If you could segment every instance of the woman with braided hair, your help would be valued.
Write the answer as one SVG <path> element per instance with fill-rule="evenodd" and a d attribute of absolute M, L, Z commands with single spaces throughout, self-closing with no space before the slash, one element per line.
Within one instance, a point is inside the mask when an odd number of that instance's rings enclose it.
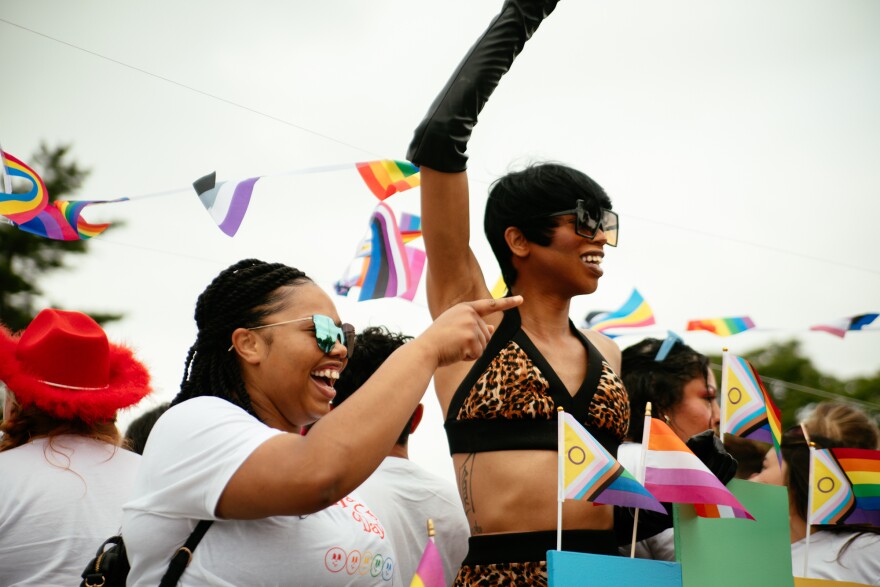
<path fill-rule="evenodd" d="M 202 519 L 214 521 L 193 553 L 180 585 L 389 585 L 396 561 L 383 527 L 353 491 L 380 464 L 420 400 L 436 367 L 479 356 L 492 330 L 482 317 L 517 305 L 522 299 L 476 301 L 451 308 L 420 336 L 394 353 L 351 399 L 330 413 L 335 383 L 352 350 L 354 328 L 341 323 L 331 298 L 302 272 L 282 264 L 249 259 L 236 263 L 219 274 L 199 297 L 195 313 L 198 335 L 188 354 L 180 393 L 155 425 L 147 442 L 132 499 L 125 505 L 122 531 L 131 565 L 128 586 L 158 585 L 169 559 Z M 300 434 L 301 427 L 317 422 L 306 436 Z"/>
<path fill-rule="evenodd" d="M 572 297 L 595 292 L 603 274 L 604 246 L 617 246 L 618 221 L 607 194 L 598 183 L 580 171 L 564 165 L 547 162 L 505 175 L 490 187 L 483 227 L 510 292 L 524 297 L 522 306 L 487 319 L 497 327 L 483 356 L 474 365 L 458 364 L 439 369 L 435 377 L 435 388 L 446 419 L 445 425 L 463 503 L 471 528 L 470 546 L 455 585 L 546 585 L 545 552 L 556 547 L 557 509 L 557 406 L 575 416 L 613 455 L 626 434 L 630 405 L 619 377 L 620 352 L 614 342 L 597 332 L 582 332 L 568 319 Z M 422 232 L 427 254 L 427 296 L 431 314 L 436 317 L 458 302 L 485 298 L 490 291 L 470 244 L 467 144 L 480 112 L 526 42 L 555 8 L 557 0 L 507 0 L 496 18 L 468 52 L 417 127 L 406 156 L 421 168 L 421 208 Z M 627 541 L 626 518 L 614 524 L 620 510 L 571 499 L 562 505 L 563 550 L 617 554 L 616 526 Z"/>

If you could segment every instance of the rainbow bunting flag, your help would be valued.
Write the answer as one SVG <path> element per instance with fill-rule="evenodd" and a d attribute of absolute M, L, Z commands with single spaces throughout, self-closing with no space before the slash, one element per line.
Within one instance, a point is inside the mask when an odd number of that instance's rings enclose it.
<path fill-rule="evenodd" d="M 223 233 L 231 237 L 236 234 L 243 220 L 253 193 L 254 185 L 261 177 L 254 177 L 239 181 L 232 181 L 216 182 L 216 172 L 212 172 L 194 181 L 193 186 L 200 200 Z"/>
<path fill-rule="evenodd" d="M 442 559 L 433 540 L 429 539 L 426 546 L 411 582 L 410 587 L 446 587 L 447 583 L 444 573 Z"/>
<path fill-rule="evenodd" d="M 754 519 L 736 498 L 687 447 L 683 441 L 662 421 L 646 415 L 645 428 L 647 439 L 647 447 L 645 459 L 645 488 L 662 502 L 695 504 L 696 514 L 702 517 L 721 518 L 741 518 Z"/>
<path fill-rule="evenodd" d="M 19 229 L 45 238 L 68 241 L 88 239 L 101 234 L 111 223 L 92 224 L 86 221 L 82 216 L 82 211 L 88 206 L 95 204 L 103 204 L 125 201 L 129 198 L 119 198 L 114 200 L 74 201 L 57 200 L 51 203 L 35 217 L 25 223 L 15 224 Z"/>
<path fill-rule="evenodd" d="M 560 441 L 560 460 L 562 460 L 562 474 L 561 497 L 565 499 L 580 499 L 596 503 L 648 509 L 666 514 L 665 510 L 658 500 L 621 465 L 570 413 L 560 412 L 562 423 L 562 431 Z"/>
<path fill-rule="evenodd" d="M 600 332 L 604 332 L 611 329 L 649 326 L 655 324 L 655 318 L 652 310 L 637 289 L 634 289 L 629 298 L 622 307 L 613 312 L 597 314 L 591 321 L 587 323 L 587 327 Z"/>
<path fill-rule="evenodd" d="M 22 178 L 28 180 L 31 184 L 30 190 L 22 194 L 11 193 L 11 182 L 4 177 L 3 186 L 0 186 L 4 191 L 0 193 L 0 215 L 4 216 L 17 225 L 23 224 L 34 218 L 48 206 L 48 193 L 41 177 L 27 165 L 12 155 L 0 151 L 0 156 L 5 176 Z"/>
<path fill-rule="evenodd" d="M 869 313 L 840 319 L 826 324 L 821 324 L 810 327 L 811 331 L 821 331 L 829 333 L 844 339 L 846 332 L 861 330 L 874 323 L 880 314 L 876 313 Z"/>
<path fill-rule="evenodd" d="M 722 358 L 722 372 L 721 427 L 722 437 L 726 433 L 739 437 L 756 440 L 774 445 L 780 465 L 782 461 L 780 446 L 782 433 L 781 424 L 781 412 L 772 400 L 756 370 L 746 359 L 730 354 L 725 351 Z"/>
<path fill-rule="evenodd" d="M 817 449 L 810 446 L 810 464 L 809 477 L 810 489 L 808 500 L 809 524 L 833 524 L 842 523 L 852 512 L 855 507 L 855 497 L 845 474 L 830 451 L 826 449 Z"/>
<path fill-rule="evenodd" d="M 747 315 L 740 317 L 720 318 L 696 320 L 689 321 L 686 328 L 687 331 L 705 330 L 713 333 L 719 336 L 730 336 L 754 328 L 755 324 Z"/>
<path fill-rule="evenodd" d="M 359 301 L 389 297 L 399 297 L 412 301 L 417 289 L 426 261 L 425 251 L 412 246 L 405 246 L 402 232 L 390 207 L 380 202 L 373 211 L 367 236 L 359 243 L 355 258 L 347 270 L 345 276 L 334 285 L 337 295 L 347 295 L 352 287 L 361 287 Z M 421 234 L 413 227 L 420 227 L 420 220 L 418 216 L 403 214 L 401 219 L 410 235 Z"/>
<path fill-rule="evenodd" d="M 393 160 L 378 160 L 367 162 L 360 162 L 355 164 L 358 171 L 366 184 L 375 196 L 381 201 L 400 191 L 404 191 L 420 185 L 419 168 L 410 162 Z"/>
<path fill-rule="evenodd" d="M 844 521 L 848 524 L 869 524 L 875 526 L 880 526 L 880 451 L 867 449 L 835 448 L 831 451 L 850 482 L 855 499 L 855 509 Z"/>

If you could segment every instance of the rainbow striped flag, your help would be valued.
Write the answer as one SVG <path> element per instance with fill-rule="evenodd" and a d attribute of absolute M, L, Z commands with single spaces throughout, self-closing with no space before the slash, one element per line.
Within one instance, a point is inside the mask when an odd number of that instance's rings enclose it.
<path fill-rule="evenodd" d="M 23 194 L 17 194 L 11 193 L 11 186 L 7 186 L 7 181 L 3 181 L 2 189 L 7 191 L 0 192 L 0 214 L 18 225 L 24 224 L 37 216 L 49 205 L 48 193 L 41 177 L 31 168 L 23 162 L 10 154 L 0 151 L 0 156 L 4 174 L 12 178 L 16 177 L 28 180 L 31 184 L 30 190 Z"/>
<path fill-rule="evenodd" d="M 842 523 L 853 511 L 855 507 L 855 497 L 849 482 L 844 472 L 829 449 L 817 449 L 811 446 L 810 450 L 809 489 L 808 500 L 809 524 L 833 524 Z"/>
<path fill-rule="evenodd" d="M 834 335 L 844 339 L 846 332 L 861 330 L 875 322 L 880 314 L 876 313 L 869 313 L 840 319 L 829 323 L 812 326 L 809 330 L 816 331 L 823 331 Z"/>
<path fill-rule="evenodd" d="M 781 425 L 781 412 L 772 400 L 756 370 L 746 359 L 725 352 L 722 361 L 721 432 L 736 436 L 773 444 L 781 467 L 782 461 L 780 445 L 782 432 Z"/>
<path fill-rule="evenodd" d="M 612 329 L 623 328 L 641 327 L 655 324 L 655 318 L 652 310 L 637 289 L 634 289 L 628 299 L 621 308 L 613 312 L 600 314 L 594 317 L 587 325 L 590 329 L 602 332 Z"/>
<path fill-rule="evenodd" d="M 621 465 L 570 413 L 560 412 L 561 428 L 560 441 L 560 459 L 562 463 L 561 499 L 581 499 L 596 503 L 648 509 L 666 514 L 665 510 L 658 500 Z"/>
<path fill-rule="evenodd" d="M 741 518 L 754 519 L 751 515 L 737 499 L 687 447 L 683 441 L 662 421 L 646 415 L 645 432 L 647 448 L 645 460 L 645 488 L 661 501 L 665 502 L 694 504 L 698 515 L 702 517 L 723 518 Z"/>
<path fill-rule="evenodd" d="M 880 526 L 880 451 L 867 449 L 835 448 L 831 451 L 850 482 L 855 499 L 855 509 L 844 521 L 848 524 L 870 524 L 874 526 Z"/>
<path fill-rule="evenodd" d="M 419 168 L 410 162 L 393 160 L 375 160 L 377 161 L 361 162 L 355 164 L 357 169 L 367 186 L 380 201 L 384 200 L 394 194 L 420 185 Z"/>
<path fill-rule="evenodd" d="M 711 332 L 719 336 L 728 336 L 740 333 L 756 327 L 754 323 L 747 315 L 740 317 L 718 318 L 689 321 L 685 330 L 689 331 L 703 330 Z"/>
<path fill-rule="evenodd" d="M 230 237 L 234 236 L 240 227 L 250 202 L 255 184 L 261 177 L 254 177 L 239 181 L 232 181 L 216 182 L 216 172 L 212 172 L 194 181 L 193 186 L 201 202 L 222 231 Z"/>
<path fill-rule="evenodd" d="M 24 223 L 15 225 L 21 230 L 45 238 L 68 241 L 89 239 L 100 234 L 109 227 L 110 223 L 93 224 L 86 221 L 82 216 L 82 212 L 88 205 L 119 202 L 129 200 L 125 197 L 112 200 L 76 201 L 55 200 L 35 217 Z"/>
<path fill-rule="evenodd" d="M 446 587 L 447 583 L 444 573 L 442 560 L 433 539 L 429 539 L 426 546 L 411 582 L 410 587 Z"/>

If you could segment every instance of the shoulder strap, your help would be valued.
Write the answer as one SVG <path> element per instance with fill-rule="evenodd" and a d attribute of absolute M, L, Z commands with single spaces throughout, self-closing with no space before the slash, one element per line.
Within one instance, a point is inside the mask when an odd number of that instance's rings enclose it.
<path fill-rule="evenodd" d="M 192 558 L 193 552 L 214 520 L 201 520 L 196 526 L 191 534 L 183 546 L 179 548 L 172 558 L 167 571 L 162 578 L 159 587 L 175 587 L 179 581 L 181 577 Z"/>

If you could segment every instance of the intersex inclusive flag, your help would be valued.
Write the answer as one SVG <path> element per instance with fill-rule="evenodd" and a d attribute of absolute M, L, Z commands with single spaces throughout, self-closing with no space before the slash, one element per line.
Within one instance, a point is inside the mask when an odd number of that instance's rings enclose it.
<path fill-rule="evenodd" d="M 234 236 L 240 227 L 248 207 L 253 191 L 254 185 L 261 177 L 254 177 L 239 181 L 232 181 L 216 182 L 216 171 L 200 178 L 193 182 L 193 186 L 200 200 L 220 229 L 230 237 Z"/>
<path fill-rule="evenodd" d="M 738 317 L 718 318 L 695 320 L 689 321 L 686 328 L 687 331 L 705 330 L 713 333 L 719 336 L 730 336 L 754 328 L 756 324 L 747 316 Z"/>
<path fill-rule="evenodd" d="M 880 451 L 867 449 L 841 448 L 835 448 L 831 451 L 850 482 L 855 499 L 855 507 L 852 513 L 845 519 L 844 524 L 870 524 L 874 526 L 880 526 Z"/>
<path fill-rule="evenodd" d="M 808 511 L 809 515 L 808 525 L 817 524 L 835 524 L 843 522 L 852 512 L 855 507 L 855 497 L 847 477 L 836 461 L 830 450 L 826 449 L 820 449 L 810 446 L 810 455 Z"/>
<path fill-rule="evenodd" d="M 389 297 L 400 297 L 412 301 L 424 268 L 426 258 L 424 250 L 403 244 L 420 236 L 420 220 L 418 216 L 402 213 L 401 220 L 405 228 L 405 232 L 400 227 L 391 208 L 386 204 L 380 202 L 372 212 L 368 234 L 360 243 L 354 260 L 349 266 L 344 277 L 334 285 L 337 295 L 347 295 L 351 287 L 361 287 L 359 301 Z"/>
<path fill-rule="evenodd" d="M 721 419 L 720 429 L 723 437 L 724 433 L 739 437 L 756 440 L 774 445 L 780 466 L 782 462 L 780 446 L 781 440 L 781 412 L 773 402 L 756 370 L 746 359 L 730 354 L 725 350 L 723 354 L 722 377 Z"/>
<path fill-rule="evenodd" d="M 29 191 L 22 194 L 11 193 L 11 182 L 3 181 L 4 185 L 0 186 L 0 214 L 19 225 L 25 223 L 34 218 L 48 206 L 48 193 L 42 179 L 36 172 L 23 162 L 11 155 L 0 150 L 0 162 L 6 175 L 12 178 L 16 177 L 28 180 L 31 184 Z"/>
<path fill-rule="evenodd" d="M 823 331 L 834 335 L 843 338 L 848 331 L 856 331 L 861 330 L 875 322 L 880 314 L 876 313 L 869 313 L 840 319 L 829 323 L 812 326 L 809 330 L 816 331 Z"/>
<path fill-rule="evenodd" d="M 645 459 L 645 488 L 659 500 L 664 502 L 693 504 L 698 516 L 708 518 L 743 518 L 754 519 L 738 500 L 665 423 L 646 415 L 645 428 L 648 438 Z"/>
<path fill-rule="evenodd" d="M 102 233 L 111 223 L 96 224 L 87 222 L 82 216 L 83 210 L 89 205 L 111 203 L 129 200 L 125 197 L 112 200 L 74 201 L 56 200 L 43 209 L 37 216 L 24 223 L 16 225 L 19 229 L 45 238 L 68 241 L 88 239 Z"/>
<path fill-rule="evenodd" d="M 384 200 L 395 193 L 419 186 L 420 182 L 419 168 L 410 162 L 391 160 L 378 160 L 374 161 L 355 163 L 356 167 L 362 178 L 368 187 L 379 200 Z"/>
<path fill-rule="evenodd" d="M 612 329 L 628 327 L 641 327 L 655 324 L 655 318 L 652 310 L 637 289 L 634 289 L 626 302 L 617 311 L 596 315 L 587 325 L 590 329 L 602 332 Z"/>
<path fill-rule="evenodd" d="M 563 482 L 561 490 L 564 499 L 581 499 L 596 503 L 647 509 L 666 514 L 665 510 L 658 500 L 641 484 L 569 413 L 560 412 L 562 423 L 562 437 L 560 441 L 560 458 L 563 462 Z"/>
<path fill-rule="evenodd" d="M 410 587 L 446 587 L 446 581 L 444 573 L 442 560 L 433 539 L 429 539 L 412 580 Z"/>

